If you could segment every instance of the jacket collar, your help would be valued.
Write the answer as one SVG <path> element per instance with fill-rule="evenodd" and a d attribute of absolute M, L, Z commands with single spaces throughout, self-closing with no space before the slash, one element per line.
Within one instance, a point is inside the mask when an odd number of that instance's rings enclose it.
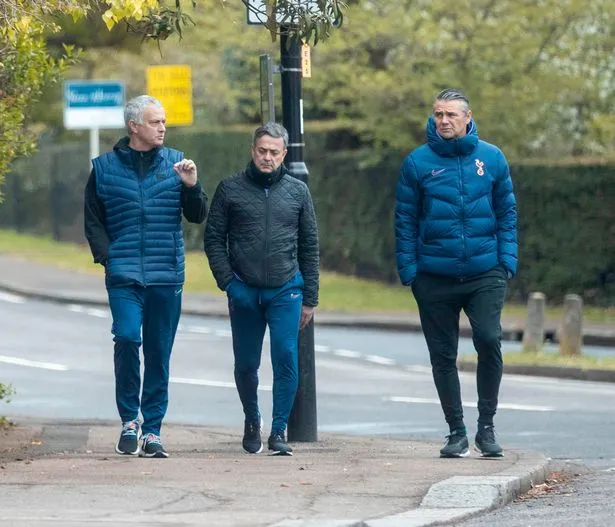
<path fill-rule="evenodd" d="M 247 167 L 246 172 L 247 177 L 262 187 L 270 187 L 282 179 L 283 176 L 289 172 L 283 164 L 279 167 L 277 171 L 272 173 L 263 173 L 255 166 L 253 161 L 250 161 Z"/>
<path fill-rule="evenodd" d="M 433 116 L 430 116 L 427 122 L 426 130 L 427 142 L 430 148 L 438 155 L 444 157 L 455 157 L 468 155 L 472 153 L 478 144 L 479 138 L 476 125 L 473 118 L 467 126 L 467 131 L 466 135 L 460 138 L 448 140 L 438 134 Z"/>
<path fill-rule="evenodd" d="M 127 136 L 120 139 L 115 145 L 113 149 L 116 154 L 122 163 L 132 167 L 138 171 L 140 162 L 139 155 L 141 153 L 129 147 L 129 137 Z M 161 161 L 164 156 L 164 147 L 158 147 L 144 153 L 144 155 L 150 157 L 151 161 L 148 165 L 151 167 L 155 166 Z"/>

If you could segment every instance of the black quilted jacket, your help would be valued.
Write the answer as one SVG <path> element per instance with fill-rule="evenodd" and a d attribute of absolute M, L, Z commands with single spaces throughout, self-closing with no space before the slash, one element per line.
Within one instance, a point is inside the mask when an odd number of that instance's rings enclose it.
<path fill-rule="evenodd" d="M 304 292 L 303 305 L 316 306 L 318 302 L 319 264 L 319 250 L 317 224 L 312 199 L 307 185 L 289 174 L 283 166 L 268 188 L 258 183 L 253 176 L 249 164 L 248 169 L 220 182 L 213 197 L 204 236 L 204 248 L 219 289 L 225 290 L 235 275 L 249 285 L 256 287 L 272 288 L 279 287 L 288 281 L 300 270 L 304 280 Z"/>

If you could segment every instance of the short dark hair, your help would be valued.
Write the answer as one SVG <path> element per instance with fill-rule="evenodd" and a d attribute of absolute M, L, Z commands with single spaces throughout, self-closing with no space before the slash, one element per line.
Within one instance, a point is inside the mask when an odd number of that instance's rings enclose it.
<path fill-rule="evenodd" d="M 453 101 L 458 100 L 463 102 L 466 113 L 470 108 L 469 101 L 466 95 L 461 91 L 457 89 L 453 88 L 446 88 L 439 93 L 436 97 L 436 101 Z"/>
<path fill-rule="evenodd" d="M 284 126 L 280 124 L 273 122 L 268 122 L 258 127 L 255 131 L 253 137 L 253 145 L 255 145 L 258 139 L 263 136 L 267 135 L 274 138 L 282 138 L 284 142 L 284 148 L 286 149 L 288 145 L 289 138 L 288 133 Z"/>

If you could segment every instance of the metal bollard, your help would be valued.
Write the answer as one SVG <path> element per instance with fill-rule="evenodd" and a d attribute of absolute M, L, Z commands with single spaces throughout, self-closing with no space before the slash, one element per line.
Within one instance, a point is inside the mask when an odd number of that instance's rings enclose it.
<path fill-rule="evenodd" d="M 544 341 L 544 335 L 546 296 L 540 292 L 532 292 L 529 297 L 527 307 L 527 316 L 522 343 L 524 352 L 541 352 Z"/>
<path fill-rule="evenodd" d="M 579 295 L 573 294 L 567 294 L 564 299 L 564 311 L 562 320 L 558 329 L 559 351 L 560 355 L 567 356 L 577 356 L 581 354 L 582 350 L 582 331 L 583 323 L 582 319 L 583 301 Z"/>

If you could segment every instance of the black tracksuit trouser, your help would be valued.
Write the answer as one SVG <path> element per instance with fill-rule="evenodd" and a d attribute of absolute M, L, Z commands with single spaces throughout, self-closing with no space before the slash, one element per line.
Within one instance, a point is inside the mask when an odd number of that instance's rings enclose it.
<path fill-rule="evenodd" d="M 419 308 L 421 324 L 430 355 L 433 377 L 445 417 L 451 431 L 464 426 L 461 393 L 457 365 L 460 311 L 464 310 L 471 324 L 473 343 L 478 355 L 477 378 L 479 425 L 492 425 L 497 408 L 499 390 L 503 368 L 501 349 L 501 313 L 507 291 L 507 273 L 503 267 L 498 266 L 487 272 L 461 280 L 455 278 L 425 273 L 419 273 L 411 286 Z"/>

